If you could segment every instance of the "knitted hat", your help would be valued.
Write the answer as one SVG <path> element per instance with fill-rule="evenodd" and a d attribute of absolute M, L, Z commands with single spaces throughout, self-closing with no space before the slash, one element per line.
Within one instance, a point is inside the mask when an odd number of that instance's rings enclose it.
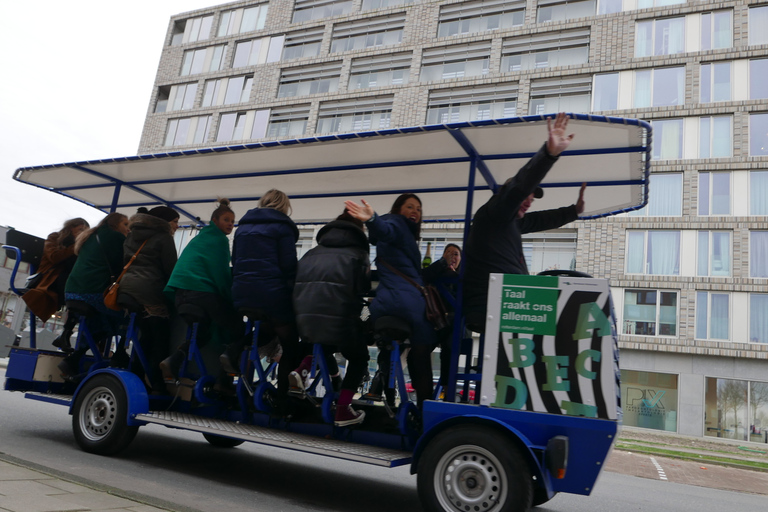
<path fill-rule="evenodd" d="M 164 220 L 170 222 L 179 218 L 180 216 L 175 210 L 169 207 L 165 206 L 158 206 L 153 208 L 146 213 L 150 215 Z"/>

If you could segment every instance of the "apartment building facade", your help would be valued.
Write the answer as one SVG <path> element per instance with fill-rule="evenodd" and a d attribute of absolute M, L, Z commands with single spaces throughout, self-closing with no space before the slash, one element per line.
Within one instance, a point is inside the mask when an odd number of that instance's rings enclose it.
<path fill-rule="evenodd" d="M 768 102 L 768 3 L 763 0 L 706 1 L 652 0 L 271 0 L 229 3 L 171 17 L 138 153 L 158 153 L 247 142 L 566 111 L 638 118 L 651 122 L 654 142 L 649 205 L 640 211 L 599 220 L 583 221 L 524 240 L 531 269 L 571 268 L 610 280 L 620 334 L 624 424 L 689 434 L 768 443 Z M 438 257 L 445 242 L 460 239 L 461 225 L 441 224 L 424 231 L 423 249 L 430 240 Z"/>

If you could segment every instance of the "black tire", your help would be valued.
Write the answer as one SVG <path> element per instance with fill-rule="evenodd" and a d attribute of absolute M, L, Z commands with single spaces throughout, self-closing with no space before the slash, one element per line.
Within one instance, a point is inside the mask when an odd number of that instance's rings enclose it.
<path fill-rule="evenodd" d="M 547 498 L 547 493 L 545 489 L 539 488 L 534 491 L 533 506 L 534 507 L 541 505 L 547 502 L 552 498 Z M 558 493 L 554 493 L 552 497 L 553 498 Z"/>
<path fill-rule="evenodd" d="M 124 388 L 120 381 L 112 375 L 98 375 L 86 383 L 78 394 L 73 410 L 73 431 L 76 440 L 81 449 L 87 452 L 102 455 L 112 455 L 124 449 L 134 438 L 138 430 L 138 426 L 127 426 L 127 400 Z"/>
<path fill-rule="evenodd" d="M 429 512 L 527 512 L 531 507 L 533 495 L 531 474 L 528 465 L 518 449 L 506 436 L 492 429 L 468 425 L 448 429 L 429 442 L 421 457 L 417 476 L 418 492 L 423 508 Z"/>
<path fill-rule="evenodd" d="M 203 433 L 204 438 L 213 446 L 217 447 L 226 448 L 232 448 L 240 445 L 245 442 L 243 440 L 225 437 L 219 435 L 207 433 Z"/>

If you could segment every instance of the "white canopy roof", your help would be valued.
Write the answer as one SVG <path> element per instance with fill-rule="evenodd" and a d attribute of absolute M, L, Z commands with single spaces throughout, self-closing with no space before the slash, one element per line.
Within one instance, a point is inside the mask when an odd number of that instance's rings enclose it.
<path fill-rule="evenodd" d="M 108 212 L 112 209 L 131 215 L 140 206 L 170 205 L 189 219 L 209 220 L 217 196 L 229 198 L 238 218 L 255 206 L 261 194 L 274 187 L 283 191 L 291 198 L 295 223 L 324 223 L 342 213 L 344 200 L 366 198 L 380 214 L 387 211 L 397 195 L 406 191 L 419 194 L 423 202 L 425 220 L 464 220 L 471 177 L 475 177 L 472 212 L 484 203 L 498 184 L 513 176 L 547 139 L 546 115 L 527 117 L 377 131 L 270 142 L 22 168 L 15 172 L 14 179 L 63 194 Z M 544 180 L 545 198 L 535 201 L 533 211 L 572 204 L 576 199 L 581 182 L 588 182 L 584 218 L 602 217 L 642 207 L 647 201 L 651 132 L 650 124 L 639 120 L 570 114 L 568 129 L 576 137 Z M 474 162 L 479 172 L 470 174 Z"/>

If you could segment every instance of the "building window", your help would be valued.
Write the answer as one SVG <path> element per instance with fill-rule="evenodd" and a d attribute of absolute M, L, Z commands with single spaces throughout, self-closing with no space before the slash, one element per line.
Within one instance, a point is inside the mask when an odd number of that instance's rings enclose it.
<path fill-rule="evenodd" d="M 721 215 L 731 215 L 731 174 L 727 172 L 699 172 L 698 185 L 698 216 Z"/>
<path fill-rule="evenodd" d="M 625 293 L 624 301 L 623 334 L 650 336 L 677 336 L 677 292 L 645 289 L 627 289 Z"/>
<path fill-rule="evenodd" d="M 705 401 L 705 435 L 715 437 L 749 442 L 764 443 L 768 442 L 768 382 L 761 382 L 715 378 L 706 378 Z"/>
<path fill-rule="evenodd" d="M 764 99 L 768 98 L 768 58 L 762 59 L 754 59 L 749 61 L 749 98 L 753 100 L 758 99 Z"/>
<path fill-rule="evenodd" d="M 333 62 L 312 66 L 285 68 L 282 71 L 278 93 L 278 98 L 301 96 L 322 93 L 334 92 L 338 91 L 342 62 Z"/>
<path fill-rule="evenodd" d="M 476 1 L 457 3 L 441 6 L 440 11 L 437 37 L 442 37 L 522 26 L 524 22 L 526 2 L 522 0 L 507 2 L 500 2 L 496 0 Z"/>
<path fill-rule="evenodd" d="M 761 156 L 768 155 L 768 113 L 759 113 L 755 114 L 750 114 L 749 122 L 750 150 L 750 156 Z"/>
<path fill-rule="evenodd" d="M 304 31 L 291 33 L 286 35 L 284 45 L 282 59 L 285 60 L 307 57 L 319 56 L 324 32 L 324 27 L 318 27 Z"/>
<path fill-rule="evenodd" d="M 264 28 L 268 9 L 268 2 L 257 6 L 223 11 L 221 15 L 217 36 L 220 37 L 254 31 Z"/>
<path fill-rule="evenodd" d="M 685 52 L 685 17 L 674 17 L 676 18 L 656 19 L 640 21 L 636 23 L 635 53 L 635 57 L 667 55 Z"/>
<path fill-rule="evenodd" d="M 207 142 L 212 116 L 202 116 L 178 119 L 172 119 L 168 121 L 164 146 L 175 146 L 197 144 L 202 144 Z"/>
<path fill-rule="evenodd" d="M 194 102 L 198 85 L 197 83 L 184 84 L 171 86 L 160 87 L 158 91 L 158 95 L 155 112 L 157 113 L 169 111 L 185 110 L 194 108 Z"/>
<path fill-rule="evenodd" d="M 750 343 L 768 343 L 768 294 L 751 293 L 750 296 Z"/>
<path fill-rule="evenodd" d="M 334 17 L 346 15 L 352 13 L 353 1 L 349 0 L 296 0 L 294 6 L 294 12 L 292 22 L 296 23 L 330 17 Z"/>
<path fill-rule="evenodd" d="M 598 0 L 597 14 L 610 14 L 615 13 L 622 12 L 623 8 L 623 0 Z"/>
<path fill-rule="evenodd" d="M 201 17 L 191 18 L 174 22 L 172 34 L 171 45 L 177 45 L 206 40 L 210 38 L 213 19 L 213 14 Z"/>
<path fill-rule="evenodd" d="M 529 270 L 533 275 L 546 270 L 576 270 L 576 232 L 559 232 L 549 234 L 545 237 L 540 234 L 530 235 L 523 235 L 523 253 Z"/>
<path fill-rule="evenodd" d="M 497 84 L 490 86 L 484 86 L 450 89 L 432 90 L 429 95 L 426 124 L 445 124 L 464 121 L 472 121 L 512 117 L 516 115 L 518 84 Z"/>
<path fill-rule="evenodd" d="M 267 37 L 244 41 L 236 42 L 232 68 L 237 68 L 279 61 L 283 48 L 284 35 L 275 37 Z"/>
<path fill-rule="evenodd" d="M 678 376 L 671 374 L 625 370 L 621 370 L 621 383 L 622 421 L 623 425 L 674 432 L 677 431 L 678 386 Z"/>
<path fill-rule="evenodd" d="M 222 69 L 223 57 L 226 45 L 217 45 L 217 46 L 185 51 L 183 56 L 181 72 L 181 76 L 185 76 L 207 72 L 218 71 Z"/>
<path fill-rule="evenodd" d="M 731 100 L 731 62 L 719 62 L 715 63 L 701 64 L 700 95 L 700 101 L 703 103 L 726 101 Z"/>
<path fill-rule="evenodd" d="M 752 171 L 750 174 L 750 215 L 768 215 L 768 171 Z"/>
<path fill-rule="evenodd" d="M 701 14 L 701 45 L 700 49 L 703 51 L 715 49 L 728 48 L 732 47 L 732 11 L 727 10 L 705 13 Z"/>
<path fill-rule="evenodd" d="M 749 255 L 750 277 L 757 278 L 768 278 L 768 231 L 750 231 L 750 251 Z"/>
<path fill-rule="evenodd" d="M 658 160 L 682 159 L 683 154 L 683 119 L 669 119 L 667 120 L 653 120 L 652 123 L 655 144 L 652 145 L 652 160 Z"/>
<path fill-rule="evenodd" d="M 335 53 L 394 45 L 401 43 L 405 21 L 405 13 L 398 13 L 390 16 L 374 18 L 366 18 L 345 23 L 341 23 L 334 25 L 331 47 L 331 53 Z"/>
<path fill-rule="evenodd" d="M 765 29 L 768 25 L 768 6 L 760 6 L 758 7 L 751 7 L 749 10 L 749 17 L 748 21 L 749 31 L 749 45 L 753 45 L 768 44 L 768 33 Z"/>
<path fill-rule="evenodd" d="M 423 51 L 420 81 L 426 82 L 444 79 L 465 78 L 487 75 L 489 71 L 490 51 L 491 44 L 489 40 L 478 43 L 426 49 Z"/>
<path fill-rule="evenodd" d="M 589 112 L 591 100 L 591 94 L 592 77 L 570 77 L 568 78 L 558 79 L 535 80 L 531 83 L 529 110 L 530 115 L 540 115 L 555 112 L 575 112 L 584 113 Z"/>
<path fill-rule="evenodd" d="M 640 70 L 635 72 L 635 108 L 683 105 L 685 101 L 685 67 L 675 67 Z"/>
<path fill-rule="evenodd" d="M 530 36 L 507 39 L 503 41 L 501 67 L 502 72 L 514 72 L 525 70 L 571 65 L 584 64 L 588 62 L 590 29 L 582 29 L 538 34 Z"/>
<path fill-rule="evenodd" d="M 352 60 L 348 90 L 408 84 L 412 54 L 408 53 L 392 54 L 381 55 Z"/>
<path fill-rule="evenodd" d="M 249 98 L 253 82 L 253 76 L 242 76 L 238 77 L 224 78 L 206 81 L 201 106 L 205 107 L 234 104 L 247 102 Z"/>
<path fill-rule="evenodd" d="M 687 2 L 685 0 L 637 0 L 637 4 L 636 8 L 641 9 L 674 5 Z"/>
<path fill-rule="evenodd" d="M 667 275 L 680 275 L 680 245 L 681 235 L 680 231 L 649 231 L 627 230 L 626 274 Z"/>
<path fill-rule="evenodd" d="M 698 231 L 698 242 L 697 275 L 718 277 L 731 275 L 731 233 L 727 231 Z"/>
<path fill-rule="evenodd" d="M 269 110 L 252 111 L 221 114 L 216 140 L 216 142 L 223 142 L 264 138 L 266 131 L 267 122 L 269 118 Z"/>
<path fill-rule="evenodd" d="M 730 157 L 732 154 L 732 139 L 731 116 L 715 116 L 711 117 L 703 117 L 699 118 L 699 133 L 700 137 L 699 148 L 699 158 L 717 158 Z"/>
<path fill-rule="evenodd" d="M 317 128 L 316 133 L 320 134 L 331 133 L 347 133 L 363 131 L 385 129 L 389 128 L 394 95 L 384 97 L 362 98 L 321 103 L 319 108 Z"/>
<path fill-rule="evenodd" d="M 585 17 L 594 16 L 596 8 L 596 0 L 538 0 L 537 17 L 537 23 L 542 23 L 552 21 L 561 21 Z"/>
<path fill-rule="evenodd" d="M 593 89 L 593 100 L 592 111 L 614 110 L 618 108 L 619 73 L 609 73 L 607 74 L 598 74 L 594 76 Z"/>
<path fill-rule="evenodd" d="M 310 105 L 299 105 L 272 109 L 270 115 L 267 131 L 267 136 L 270 138 L 282 139 L 292 137 L 298 137 L 302 135 L 306 132 L 309 115 Z"/>
<path fill-rule="evenodd" d="M 409 5 L 413 4 L 416 0 L 363 0 L 361 10 L 364 11 L 394 7 L 404 5 Z"/>
<path fill-rule="evenodd" d="M 650 177 L 650 187 L 651 191 L 648 203 L 645 207 L 629 213 L 630 216 L 682 216 L 682 190 L 683 178 L 682 173 L 671 173 L 665 174 L 653 173 Z"/>

